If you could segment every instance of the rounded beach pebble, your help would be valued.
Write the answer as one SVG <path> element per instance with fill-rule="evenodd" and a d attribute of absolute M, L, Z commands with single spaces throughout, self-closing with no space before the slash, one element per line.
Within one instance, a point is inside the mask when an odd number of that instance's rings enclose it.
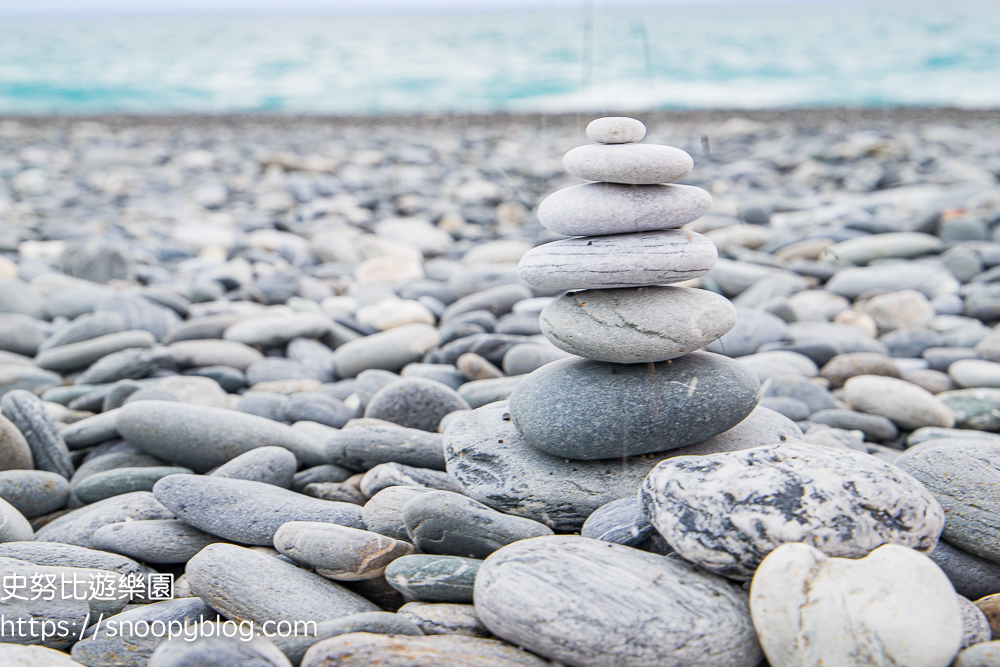
<path fill-rule="evenodd" d="M 646 133 L 646 127 L 641 121 L 628 117 L 603 117 L 595 119 L 588 124 L 585 131 L 588 138 L 596 142 L 604 144 L 617 144 L 634 143 L 642 140 Z"/>
<path fill-rule="evenodd" d="M 690 173 L 694 166 L 692 157 L 681 149 L 669 146 L 651 144 L 595 145 L 591 144 L 575 148 L 564 154 L 563 167 L 572 175 L 586 180 L 633 185 L 647 185 L 673 182 L 682 179 Z"/>

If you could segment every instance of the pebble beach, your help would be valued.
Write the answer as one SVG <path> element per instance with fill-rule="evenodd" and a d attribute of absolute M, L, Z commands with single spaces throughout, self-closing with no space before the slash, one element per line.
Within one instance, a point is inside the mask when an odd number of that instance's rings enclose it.
<path fill-rule="evenodd" d="M 0 664 L 39 667 L 368 667 L 609 667 L 1000 666 L 1000 403 L 1000 125 L 996 111 L 890 108 L 400 117 L 216 116 L 0 117 Z M 67 576 L 90 594 L 65 595 Z"/>

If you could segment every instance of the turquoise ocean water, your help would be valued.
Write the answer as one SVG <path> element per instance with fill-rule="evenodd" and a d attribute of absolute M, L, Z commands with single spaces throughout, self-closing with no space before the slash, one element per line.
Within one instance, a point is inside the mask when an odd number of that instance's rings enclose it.
<path fill-rule="evenodd" d="M 431 13 L 400 15 L 180 16 L 0 18 L 0 113 L 83 113 L 270 112 L 343 114 L 699 108 L 920 105 L 1000 108 L 1000 2 L 979 0 L 943 2 L 863 2 L 664 6 L 627 9 L 587 8 L 496 13 Z"/>

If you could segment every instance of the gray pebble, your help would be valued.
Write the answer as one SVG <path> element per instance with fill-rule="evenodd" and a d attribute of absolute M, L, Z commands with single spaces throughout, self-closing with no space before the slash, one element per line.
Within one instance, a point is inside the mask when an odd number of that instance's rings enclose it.
<path fill-rule="evenodd" d="M 121 380 L 108 387 L 101 405 L 101 410 L 102 414 L 112 412 L 123 405 L 131 395 L 140 391 L 144 388 L 144 384 L 133 380 Z"/>
<path fill-rule="evenodd" d="M 55 542 L 47 542 L 25 541 L 0 544 L 0 557 L 11 558 L 44 566 L 82 568 L 115 571 L 120 574 L 136 574 L 148 572 L 148 568 L 127 557 L 117 554 L 74 545 Z"/>
<path fill-rule="evenodd" d="M 1000 564 L 982 558 L 953 545 L 942 539 L 928 556 L 945 572 L 958 594 L 970 599 L 975 600 L 1000 592 Z"/>
<path fill-rule="evenodd" d="M 115 523 L 107 525 L 95 531 L 92 539 L 95 548 L 129 557 L 142 562 L 157 564 L 185 563 L 207 545 L 224 541 L 220 538 L 192 527 L 179 520 L 141 520 Z"/>
<path fill-rule="evenodd" d="M 622 544 L 626 546 L 636 546 L 648 538 L 654 529 L 644 513 L 639 500 L 635 497 L 626 497 L 604 505 L 591 514 L 583 524 L 580 534 L 584 537 Z"/>
<path fill-rule="evenodd" d="M 343 482 L 353 475 L 351 471 L 338 465 L 329 464 L 319 466 L 311 467 L 294 474 L 292 483 L 290 487 L 293 491 L 302 492 L 307 485 L 314 483 L 336 483 Z"/>
<path fill-rule="evenodd" d="M 0 543 L 7 542 L 29 541 L 33 539 L 35 535 L 31 525 L 25 517 L 12 505 L 0 497 Z"/>
<path fill-rule="evenodd" d="M 465 376 L 452 364 L 411 363 L 402 369 L 401 374 L 402 377 L 418 377 L 436 381 L 457 390 L 466 380 Z"/>
<path fill-rule="evenodd" d="M 56 373 L 44 370 L 30 364 L 11 364 L 0 364 L 0 396 L 15 390 L 26 390 L 33 393 L 40 393 L 63 384 L 63 378 Z"/>
<path fill-rule="evenodd" d="M 60 434 L 55 422 L 45 409 L 41 400 L 29 391 L 19 389 L 5 393 L 0 401 L 0 409 L 3 415 L 13 423 L 23 435 L 31 450 L 34 463 L 37 469 L 53 472 L 61 475 L 67 479 L 72 476 L 73 468 L 68 449 Z"/>
<path fill-rule="evenodd" d="M 15 424 L 0 413 L 0 470 L 20 470 L 25 469 L 29 470 L 35 467 L 30 447 L 24 436 Z"/>
<path fill-rule="evenodd" d="M 279 393 L 264 391 L 249 391 L 240 396 L 235 405 L 235 410 L 267 419 L 280 422 L 284 420 L 285 409 L 289 401 L 289 397 Z"/>
<path fill-rule="evenodd" d="M 458 391 L 459 395 L 466 401 L 471 408 L 476 408 L 499 401 L 508 399 L 524 378 L 524 376 L 509 377 L 474 381 L 465 383 Z"/>
<path fill-rule="evenodd" d="M 296 338 L 289 343 L 286 349 L 286 355 L 289 359 L 299 362 L 311 371 L 315 377 L 323 382 L 331 382 L 335 380 L 335 372 L 334 351 L 322 343 L 310 338 Z"/>
<path fill-rule="evenodd" d="M 363 528 L 360 508 L 352 504 L 318 500 L 271 485 L 252 481 L 190 475 L 176 475 L 160 480 L 153 489 L 156 498 L 175 513 L 183 521 L 206 532 L 241 543 L 270 546 L 275 533 L 282 524 L 291 521 L 322 521 Z"/>
<path fill-rule="evenodd" d="M 964 649 L 958 655 L 952 664 L 952 667 L 1000 667 L 1000 641 L 986 641 L 988 642 L 979 643 Z"/>
<path fill-rule="evenodd" d="M 166 463 L 143 452 L 136 453 L 132 451 L 113 451 L 87 460 L 77 469 L 70 481 L 71 486 L 78 484 L 91 475 L 116 469 L 135 467 L 147 467 L 162 466 Z"/>
<path fill-rule="evenodd" d="M 534 297 L 534 295 L 528 286 L 513 284 L 505 284 L 486 289 L 461 297 L 450 305 L 441 318 L 442 322 L 450 320 L 461 314 L 481 310 L 487 311 L 496 317 L 498 317 L 511 311 L 517 302 Z"/>
<path fill-rule="evenodd" d="M 283 420 L 287 422 L 308 421 L 316 422 L 336 428 L 341 428 L 351 419 L 357 416 L 357 409 L 346 405 L 343 401 L 320 392 L 302 392 L 291 395 L 283 407 Z"/>
<path fill-rule="evenodd" d="M 400 616 L 410 620 L 426 635 L 456 635 L 485 638 L 491 636 L 490 631 L 481 623 L 476 615 L 474 606 L 469 604 L 411 602 L 404 605 L 397 612 Z"/>
<path fill-rule="evenodd" d="M 125 327 L 125 321 L 121 314 L 110 312 L 84 314 L 54 330 L 50 336 L 38 346 L 39 352 L 53 348 L 89 340 L 123 331 Z"/>
<path fill-rule="evenodd" d="M 963 634 L 962 643 L 963 649 L 972 645 L 990 641 L 992 637 L 991 627 L 985 615 L 976 604 L 963 596 L 957 595 L 962 615 Z"/>
<path fill-rule="evenodd" d="M 431 432 L 435 431 L 440 420 L 447 414 L 456 410 L 469 408 L 468 403 L 449 387 L 439 382 L 422 378 L 404 378 L 396 381 L 384 387 L 375 394 L 367 405 L 365 412 L 365 417 L 385 420 L 406 427 Z"/>
<path fill-rule="evenodd" d="M 116 294 L 102 299 L 97 305 L 95 312 L 116 312 L 124 317 L 126 329 L 141 329 L 151 332 L 159 341 L 171 329 L 180 322 L 180 317 L 172 310 L 159 305 L 136 294 Z"/>
<path fill-rule="evenodd" d="M 409 466 L 395 462 L 380 464 L 367 471 L 361 481 L 360 488 L 362 493 L 369 497 L 390 486 L 420 486 L 432 489 L 458 491 L 458 488 L 446 472 Z"/>
<path fill-rule="evenodd" d="M 444 602 L 467 603 L 473 600 L 473 587 L 477 573 L 483 561 L 469 558 L 444 555 L 432 555 L 416 554 L 401 557 L 395 560 L 386 568 L 385 577 L 390 585 L 404 595 L 407 599 L 430 602 Z"/>
<path fill-rule="evenodd" d="M 287 489 L 291 487 L 298 465 L 296 458 L 290 451 L 282 447 L 264 446 L 249 451 L 224 464 L 212 472 L 211 476 L 255 481 L 273 485 Z"/>
<path fill-rule="evenodd" d="M 523 343 L 510 348 L 503 357 L 502 368 L 507 375 L 514 376 L 530 373 L 544 365 L 565 357 L 567 353 L 552 345 L 545 343 Z"/>
<path fill-rule="evenodd" d="M 74 379 L 75 384 L 95 384 L 110 383 L 125 379 L 138 379 L 148 377 L 158 370 L 173 370 L 176 366 L 176 361 L 172 352 L 165 348 L 141 349 L 132 348 L 113 353 L 103 357 Z"/>
<path fill-rule="evenodd" d="M 308 566 L 324 577 L 340 581 L 356 581 L 382 577 L 387 566 L 397 558 L 414 553 L 416 547 L 408 542 L 394 539 L 374 532 L 327 523 L 300 521 L 292 521 L 281 526 L 273 539 L 276 550 L 298 562 Z"/>
<path fill-rule="evenodd" d="M 809 405 L 797 398 L 768 396 L 761 399 L 760 405 L 769 409 L 773 410 L 794 421 L 803 421 L 809 418 L 810 412 Z"/>
<path fill-rule="evenodd" d="M 287 659 L 273 643 L 260 636 L 247 640 L 239 636 L 230 638 L 217 635 L 205 637 L 190 641 L 183 637 L 163 642 L 156 648 L 146 667 L 292 667 Z"/>
<path fill-rule="evenodd" d="M 39 645 L 49 648 L 64 649 L 71 645 L 85 627 L 91 611 L 87 600 L 58 595 L 47 601 L 44 596 L 36 596 L 33 601 L 30 596 L 20 592 L 18 596 L 0 603 L 6 623 L 0 624 L 0 642 L 14 644 Z M 6 581 L 18 581 L 12 578 L 17 576 L 22 581 L 31 582 L 33 577 L 43 577 L 54 572 L 48 568 L 13 559 L 3 558 L 0 562 L 0 575 Z M 68 632 L 58 632 L 64 626 Z M 41 636 L 44 631 L 47 637 Z"/>
<path fill-rule="evenodd" d="M 664 145 L 631 143 L 608 145 L 586 145 L 575 148 L 566 153 L 563 159 L 563 165 L 567 172 L 585 180 L 636 185 L 646 185 L 679 181 L 691 172 L 694 165 L 691 156 L 681 149 Z"/>
<path fill-rule="evenodd" d="M 114 496 L 141 491 L 151 491 L 156 483 L 161 479 L 170 475 L 191 474 L 191 470 L 187 468 L 170 466 L 150 466 L 148 467 L 134 467 L 109 470 L 92 474 L 73 485 L 73 493 L 82 502 L 88 504 L 97 502 Z"/>
<path fill-rule="evenodd" d="M 69 498 L 70 486 L 65 478 L 55 473 L 45 471 L 27 470 L 9 470 L 0 473 L 0 497 L 12 505 L 27 519 L 35 518 L 62 508 Z"/>
<path fill-rule="evenodd" d="M 404 520 L 402 510 L 407 502 L 418 495 L 431 492 L 428 488 L 405 486 L 390 486 L 380 491 L 371 497 L 362 509 L 362 518 L 367 529 L 398 540 L 412 541 Z"/>
<path fill-rule="evenodd" d="M 243 373 L 253 363 L 262 359 L 263 355 L 257 350 L 237 341 L 223 340 L 193 340 L 173 343 L 167 348 L 174 354 L 179 366 L 183 368 L 194 367 L 202 367 L 220 365 L 235 368 Z"/>
<path fill-rule="evenodd" d="M 501 364 L 504 356 L 515 345 L 531 341 L 531 337 L 487 333 L 471 335 L 449 343 L 431 353 L 427 360 L 433 363 L 455 364 L 460 356 L 467 353 L 476 353 L 495 365 Z"/>
<path fill-rule="evenodd" d="M 64 372 L 85 368 L 107 356 L 128 349 L 143 349 L 153 347 L 156 341 L 154 336 L 147 331 L 134 330 L 116 332 L 74 343 L 49 348 L 39 353 L 35 361 L 39 367 L 55 371 Z"/>
<path fill-rule="evenodd" d="M 832 427 L 847 430 L 859 430 L 864 432 L 866 441 L 888 441 L 895 440 L 899 434 L 897 427 L 890 419 L 881 416 L 840 409 L 827 409 L 813 413 L 809 418 L 810 422 L 828 425 Z"/>
<path fill-rule="evenodd" d="M 601 117 L 590 122 L 585 129 L 587 137 L 596 142 L 604 144 L 613 144 L 634 143 L 642 140 L 646 133 L 646 126 L 640 121 L 627 117 Z"/>
<path fill-rule="evenodd" d="M 253 363 L 246 370 L 247 383 L 251 386 L 261 383 L 285 380 L 318 379 L 317 374 L 298 361 L 277 357 L 269 357 Z"/>
<path fill-rule="evenodd" d="M 325 667 L 332 664 L 341 667 L 367 667 L 377 664 L 381 667 L 412 667 L 416 665 L 431 665 L 438 667 L 544 667 L 551 664 L 530 653 L 500 641 L 455 635 L 437 635 L 421 637 L 390 636 L 382 634 L 365 634 L 359 633 L 330 638 L 316 644 L 307 651 L 301 663 L 301 667 Z"/>
<path fill-rule="evenodd" d="M 70 449 L 81 449 L 120 437 L 116 426 L 117 412 L 115 408 L 106 412 L 78 421 L 62 431 L 63 438 Z"/>
<path fill-rule="evenodd" d="M 140 491 L 111 497 L 72 511 L 48 523 L 36 533 L 35 540 L 42 542 L 57 542 L 90 548 L 94 548 L 93 535 L 98 529 L 106 525 L 118 522 L 159 519 L 171 519 L 175 516 L 149 492 Z"/>
<path fill-rule="evenodd" d="M 246 318 L 235 323 L 225 330 L 223 339 L 263 348 L 279 347 L 287 344 L 295 338 L 320 338 L 330 329 L 330 318 L 315 314 L 296 314 L 287 316 L 264 315 Z"/>
<path fill-rule="evenodd" d="M 394 462 L 420 468 L 444 470 L 445 466 L 442 445 L 442 438 L 439 434 L 395 425 L 387 422 L 366 419 L 349 422 L 342 430 L 335 433 L 326 441 L 325 450 L 327 460 L 352 470 L 366 471 L 380 464 Z"/>
<path fill-rule="evenodd" d="M 397 327 L 346 343 L 335 350 L 335 367 L 337 377 L 346 378 L 355 377 L 364 370 L 379 369 L 398 371 L 408 364 L 420 360 L 426 352 L 438 345 L 440 338 L 437 328 L 420 322 Z"/>
<path fill-rule="evenodd" d="M 205 377 L 216 381 L 223 390 L 230 393 L 234 393 L 248 385 L 245 374 L 238 369 L 227 366 L 217 365 L 201 367 L 187 370 L 183 373 L 187 375 Z"/>
<path fill-rule="evenodd" d="M 303 636 L 275 637 L 273 641 L 294 665 L 299 665 L 307 649 L 325 639 L 353 633 L 381 634 L 411 636 L 421 636 L 421 629 L 407 618 L 393 613 L 376 611 L 355 614 L 329 621 L 325 621 L 316 624 L 315 633 Z"/>
<path fill-rule="evenodd" d="M 364 505 L 367 499 L 363 493 L 351 484 L 341 483 L 323 482 L 325 483 L 313 483 L 307 484 L 302 493 L 310 497 L 317 498 L 322 500 L 352 503 L 358 505 Z"/>

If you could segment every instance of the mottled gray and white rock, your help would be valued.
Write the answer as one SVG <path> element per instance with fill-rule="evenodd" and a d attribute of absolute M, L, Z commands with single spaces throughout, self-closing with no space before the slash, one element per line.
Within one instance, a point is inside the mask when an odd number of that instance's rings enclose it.
<path fill-rule="evenodd" d="M 107 525 L 94 532 L 92 539 L 95 548 L 129 557 L 143 562 L 156 564 L 185 563 L 207 545 L 223 541 L 222 539 L 192 527 L 180 520 L 141 520 L 120 522 Z"/>
<path fill-rule="evenodd" d="M 461 556 L 482 559 L 504 546 L 520 540 L 552 534 L 552 530 L 543 524 L 529 519 L 503 514 L 467 496 L 446 491 L 431 491 L 414 497 L 403 506 L 402 513 L 407 530 L 412 537 L 415 545 L 424 553 Z"/>
<path fill-rule="evenodd" d="M 542 310 L 540 321 L 542 333 L 556 346 L 571 354 L 593 360 L 624 364 L 656 362 L 672 359 L 699 349 L 718 339 L 732 328 L 737 320 L 736 308 L 725 298 L 709 291 L 677 286 L 648 286 L 644 287 L 573 291 L 556 299 Z"/>
<path fill-rule="evenodd" d="M 890 419 L 903 429 L 911 430 L 927 426 L 952 427 L 955 423 L 955 416 L 952 410 L 938 398 L 923 388 L 900 379 L 869 375 L 860 375 L 847 380 L 844 386 L 844 400 L 855 410 L 884 416 Z"/>
<path fill-rule="evenodd" d="M 637 497 L 626 497 L 604 505 L 589 516 L 583 525 L 580 534 L 584 537 L 631 546 L 639 545 L 654 532 L 654 528 L 647 518 Z"/>
<path fill-rule="evenodd" d="M 334 619 L 356 613 L 379 610 L 373 603 L 329 580 L 274 557 L 249 549 L 227 544 L 215 544 L 206 547 L 189 561 L 185 571 L 193 593 L 227 617 L 253 621 L 259 624 L 269 621 L 312 619 L 318 622 Z"/>
<path fill-rule="evenodd" d="M 346 378 L 355 377 L 364 370 L 379 369 L 398 371 L 409 363 L 417 361 L 429 350 L 437 346 L 440 341 L 440 334 L 436 328 L 428 324 L 416 323 L 397 327 L 346 343 L 336 349 L 334 359 L 337 377 Z"/>
<path fill-rule="evenodd" d="M 415 552 L 415 545 L 370 531 L 328 523 L 301 521 L 293 521 L 282 525 L 275 535 L 274 544 L 277 550 L 292 559 L 313 568 L 319 574 L 330 579 L 341 581 L 356 581 L 382 577 L 387 566 L 396 559 Z"/>
<path fill-rule="evenodd" d="M 440 434 L 399 426 L 378 420 L 363 419 L 350 422 L 342 429 L 332 434 L 325 444 L 325 454 L 329 461 L 355 471 L 366 471 L 381 463 L 396 462 L 415 467 L 441 470 L 445 469 L 442 438 Z"/>
<path fill-rule="evenodd" d="M 40 399 L 29 391 L 19 389 L 5 393 L 0 401 L 0 410 L 4 416 L 12 422 L 22 434 L 30 447 L 35 467 L 41 470 L 57 473 L 68 479 L 72 475 L 74 467 L 70 458 L 69 451 L 53 418 L 49 415 Z"/>
<path fill-rule="evenodd" d="M 883 545 L 862 559 L 834 558 L 807 544 L 784 544 L 763 561 L 751 585 L 750 609 L 768 662 L 774 667 L 800 667 L 804 665 L 911 665 L 915 667 L 947 667 L 961 646 L 963 630 L 959 601 L 946 577 L 927 557 L 911 549 L 892 544 Z"/>
<path fill-rule="evenodd" d="M 263 637 L 258 636 L 247 639 L 241 636 L 227 637 L 221 636 L 223 628 L 220 626 L 212 632 L 212 636 L 203 636 L 193 641 L 181 637 L 163 642 L 156 648 L 149 661 L 147 667 L 185 667 L 197 665 L 207 667 L 292 667 L 291 663 L 274 644 Z"/>
<path fill-rule="evenodd" d="M 187 475 L 177 475 L 161 479 L 154 488 L 155 497 L 185 522 L 208 533 L 246 544 L 271 546 L 275 533 L 281 525 L 290 521 L 319 521 L 363 528 L 360 508 L 353 504 L 319 500 L 269 484 L 245 480 Z"/>
<path fill-rule="evenodd" d="M 368 530 L 399 540 L 413 542 L 405 524 L 402 509 L 408 501 L 420 494 L 431 492 L 431 490 L 423 487 L 399 486 L 390 486 L 380 491 L 370 498 L 361 511 L 364 523 Z"/>
<path fill-rule="evenodd" d="M 467 603 L 473 601 L 473 588 L 482 560 L 446 555 L 436 555 L 414 554 L 395 559 L 386 569 L 385 574 L 386 581 L 408 599 L 429 602 L 444 602 Z"/>
<path fill-rule="evenodd" d="M 468 403 L 451 388 L 439 382 L 423 378 L 404 378 L 387 385 L 378 391 L 367 405 L 364 417 L 384 420 L 405 427 L 431 432 L 435 431 L 440 420 L 446 415 L 456 410 L 469 409 Z"/>
<path fill-rule="evenodd" d="M 167 519 L 174 519 L 173 513 L 159 502 L 149 491 L 138 491 L 108 498 L 72 511 L 49 522 L 35 534 L 35 540 L 42 542 L 57 542 L 91 548 L 95 548 L 93 534 L 103 526 L 124 521 L 133 521 Z"/>
<path fill-rule="evenodd" d="M 995 562 L 1000 562 L 1000 517 L 994 501 L 994 489 L 1000 482 L 1000 445 L 957 440 L 935 440 L 916 450 L 906 452 L 896 460 L 896 465 L 919 480 L 941 504 L 947 519 L 942 535 L 951 543 L 971 553 Z"/>
<path fill-rule="evenodd" d="M 532 654 L 505 643 L 494 640 L 463 636 L 439 635 L 420 637 L 357 633 L 332 638 L 317 643 L 306 652 L 301 667 L 325 667 L 332 664 L 341 667 L 367 667 L 378 664 L 382 667 L 409 667 L 413 665 L 432 665 L 439 667 L 544 667 L 550 663 Z"/>
<path fill-rule="evenodd" d="M 961 595 L 957 595 L 962 615 L 963 637 L 961 648 L 965 648 L 976 644 L 990 641 L 992 637 L 991 626 L 983 611 L 974 603 Z"/>
<path fill-rule="evenodd" d="M 359 505 L 364 505 L 367 499 L 365 495 L 356 487 L 346 483 L 326 482 L 307 484 L 301 492 L 308 496 L 324 500 L 332 501 L 347 502 Z"/>
<path fill-rule="evenodd" d="M 616 665 L 730 665 L 736 667 L 754 667 L 762 658 L 750 619 L 746 594 L 726 579 L 695 570 L 690 564 L 611 543 L 574 536 L 551 536 L 518 542 L 498 551 L 483 563 L 475 587 L 475 609 L 483 624 L 501 638 L 564 664 L 600 667 Z"/>
<path fill-rule="evenodd" d="M 287 489 L 291 486 L 298 467 L 296 458 L 289 450 L 282 447 L 268 446 L 262 446 L 244 453 L 224 464 L 212 472 L 211 476 L 248 480 L 270 484 Z"/>
<path fill-rule="evenodd" d="M 972 600 L 976 600 L 1000 592 L 1000 564 L 982 558 L 951 544 L 942 538 L 930 554 L 930 558 L 944 571 L 958 594 Z"/>
<path fill-rule="evenodd" d="M 534 286 L 550 290 L 601 289 L 674 283 L 695 278 L 707 273 L 715 264 L 718 254 L 716 246 L 704 235 L 684 230 L 668 230 L 594 237 L 570 238 L 541 245 L 527 252 L 520 260 L 518 270 L 521 279 Z"/>
<path fill-rule="evenodd" d="M 35 467 L 30 447 L 24 436 L 13 422 L 0 413 L 0 470 L 29 470 Z"/>
<path fill-rule="evenodd" d="M 719 355 L 698 352 L 653 365 L 640 364 L 626 365 L 571 358 L 546 365 L 523 380 L 510 396 L 510 412 L 516 426 L 530 444 L 548 453 L 573 459 L 603 459 L 664 451 L 701 442 L 735 426 L 751 412 L 757 403 L 760 384 L 744 367 Z"/>
<path fill-rule="evenodd" d="M 402 606 L 397 613 L 417 625 L 425 635 L 458 635 L 474 637 L 488 637 L 492 634 L 479 620 L 475 612 L 475 607 L 470 604 L 411 602 Z"/>
<path fill-rule="evenodd" d="M 446 472 L 409 466 L 397 463 L 384 463 L 374 467 L 367 472 L 362 479 L 360 485 L 360 491 L 369 497 L 388 487 L 395 486 L 419 486 L 433 489 L 459 491 L 454 482 Z"/>
<path fill-rule="evenodd" d="M 140 491 L 151 491 L 159 480 L 170 475 L 191 474 L 191 469 L 175 466 L 144 466 L 107 470 L 89 475 L 72 486 L 74 496 L 84 503 L 93 503 L 115 496 Z"/>
<path fill-rule="evenodd" d="M 586 180 L 634 185 L 647 185 L 676 182 L 690 173 L 694 165 L 692 157 L 683 150 L 666 145 L 628 143 L 615 145 L 586 145 L 575 148 L 566 153 L 563 158 L 563 166 L 569 174 Z"/>
<path fill-rule="evenodd" d="M 45 471 L 27 470 L 8 470 L 0 473 L 0 497 L 15 508 L 26 518 L 30 519 L 44 515 L 62 508 L 69 498 L 70 486 L 65 478 L 55 473 Z"/>
<path fill-rule="evenodd" d="M 970 429 L 993 432 L 1000 431 L 1000 389 L 988 388 L 971 388 L 946 391 L 935 396 L 954 413 L 955 421 L 954 425 L 962 429 Z"/>
<path fill-rule="evenodd" d="M 116 421 L 117 428 L 125 439 L 150 454 L 202 473 L 225 463 L 246 452 L 261 446 L 278 446 L 289 450 L 306 465 L 318 465 L 326 462 L 322 454 L 322 446 L 319 442 L 288 426 L 271 420 L 230 410 L 162 401 L 140 401 L 123 406 Z"/>
<path fill-rule="evenodd" d="M 683 185 L 645 185 L 637 186 L 609 183 L 590 183 L 561 189 L 545 198 L 538 207 L 538 218 L 542 225 L 554 232 L 571 236 L 605 235 L 652 231 L 676 228 L 693 221 L 705 214 L 711 206 L 711 194 L 700 188 Z"/>
<path fill-rule="evenodd" d="M 590 122 L 585 129 L 587 137 L 596 142 L 604 144 L 619 144 L 634 143 L 642 140 L 646 133 L 646 127 L 641 121 L 627 117 L 601 117 Z"/>
<path fill-rule="evenodd" d="M 997 667 L 1000 663 L 1000 641 L 990 641 L 982 643 L 976 644 L 961 651 L 952 663 L 952 667 Z"/>
<path fill-rule="evenodd" d="M 928 552 L 935 546 L 944 524 L 944 511 L 932 495 L 915 479 L 895 466 L 867 454 L 806 444 L 788 443 L 700 457 L 677 457 L 660 463 L 644 481 L 639 495 L 647 516 L 672 547 L 684 558 L 708 570 L 735 579 L 749 579 L 762 560 L 782 543 L 805 542 L 832 556 L 860 558 L 882 544 L 893 543 Z"/>

